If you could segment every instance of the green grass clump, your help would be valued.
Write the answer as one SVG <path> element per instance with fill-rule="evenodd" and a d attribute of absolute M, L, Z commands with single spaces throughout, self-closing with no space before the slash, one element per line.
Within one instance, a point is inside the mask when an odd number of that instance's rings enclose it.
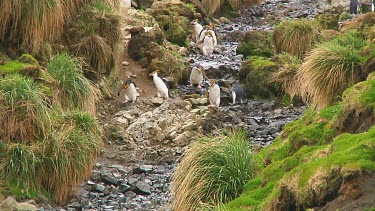
<path fill-rule="evenodd" d="M 55 93 L 55 97 L 54 102 L 62 108 L 67 110 L 71 110 L 78 109 L 95 113 L 96 105 L 99 99 L 99 92 L 97 88 L 83 75 L 82 69 L 78 61 L 72 58 L 66 53 L 62 53 L 53 58 L 47 66 L 48 70 L 51 75 L 56 81 Z"/>
<path fill-rule="evenodd" d="M 203 140 L 195 143 L 182 160 L 173 176 L 172 183 L 172 190 L 174 193 L 172 204 L 173 209 L 180 210 L 192 210 L 203 209 L 201 207 L 214 206 L 219 203 L 224 203 L 234 198 L 241 193 L 246 182 L 253 176 L 256 164 L 253 161 L 248 142 L 243 134 L 233 134 L 227 137 L 221 137 L 213 139 Z"/>
<path fill-rule="evenodd" d="M 363 76 L 360 70 L 360 66 L 361 56 L 358 54 L 365 45 L 365 41 L 363 37 L 358 34 L 349 33 L 351 34 L 345 34 L 333 40 L 317 45 L 317 47 L 311 51 L 302 65 L 297 74 L 298 80 L 299 80 L 301 95 L 306 102 L 310 102 L 320 108 L 326 107 L 335 102 L 345 89 L 361 80 Z"/>
<path fill-rule="evenodd" d="M 49 111 L 47 97 L 39 87 L 32 79 L 16 74 L 0 79 L 0 122 L 2 126 L 0 133 L 3 142 L 32 142 L 48 133 L 51 126 L 50 114 Z"/>

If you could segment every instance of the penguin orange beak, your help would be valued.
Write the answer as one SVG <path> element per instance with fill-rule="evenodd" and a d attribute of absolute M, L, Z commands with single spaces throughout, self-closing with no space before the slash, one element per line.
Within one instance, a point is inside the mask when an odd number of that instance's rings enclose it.
<path fill-rule="evenodd" d="M 127 84 L 126 84 L 124 85 L 124 89 L 126 89 L 130 86 Z"/>

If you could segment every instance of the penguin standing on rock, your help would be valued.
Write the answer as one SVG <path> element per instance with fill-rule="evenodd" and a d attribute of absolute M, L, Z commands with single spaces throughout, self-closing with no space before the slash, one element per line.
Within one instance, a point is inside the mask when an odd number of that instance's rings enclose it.
<path fill-rule="evenodd" d="M 149 74 L 149 76 L 153 76 L 153 81 L 157 89 L 157 97 L 161 97 L 165 99 L 168 99 L 169 97 L 168 91 L 169 91 L 167 86 L 166 84 L 158 75 L 159 70 L 156 70 Z"/>
<path fill-rule="evenodd" d="M 207 31 L 205 34 L 205 36 L 202 41 L 203 43 L 201 48 L 202 50 L 203 55 L 207 58 L 212 58 L 215 44 L 215 39 L 214 41 L 213 33 L 211 31 Z"/>
<path fill-rule="evenodd" d="M 126 103 L 130 101 L 133 103 L 134 103 L 139 95 L 138 90 L 142 91 L 144 94 L 144 91 L 138 88 L 134 82 L 131 78 L 130 78 L 126 80 L 124 84 L 123 89 L 126 89 L 125 96 L 125 101 L 122 102 L 125 103 Z M 118 96 L 120 93 L 119 91 Z"/>
<path fill-rule="evenodd" d="M 216 84 L 216 80 L 212 79 L 211 79 L 209 83 L 208 92 L 208 96 L 210 104 L 211 105 L 215 105 L 213 106 L 219 107 L 220 103 L 220 87 Z"/>
<path fill-rule="evenodd" d="M 231 85 L 231 88 L 230 93 L 232 97 L 232 103 L 235 104 L 236 102 L 240 102 L 242 104 L 244 99 L 246 98 L 244 89 L 240 83 L 238 82 L 240 81 L 237 81 Z"/>
<path fill-rule="evenodd" d="M 196 83 L 199 90 L 200 88 L 204 78 L 205 72 L 203 67 L 199 65 L 197 65 L 192 68 L 190 76 L 190 86 L 196 85 Z"/>

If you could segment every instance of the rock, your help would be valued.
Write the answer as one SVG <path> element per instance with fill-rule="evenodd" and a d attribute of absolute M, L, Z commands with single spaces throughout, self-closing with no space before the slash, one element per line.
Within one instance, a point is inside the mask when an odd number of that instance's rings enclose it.
<path fill-rule="evenodd" d="M 149 186 L 146 182 L 142 181 L 138 181 L 137 183 L 136 181 L 135 187 L 137 188 L 134 190 L 140 194 L 144 194 L 148 195 L 151 194 L 151 189 L 150 184 Z"/>
<path fill-rule="evenodd" d="M 198 128 L 196 122 L 192 121 L 194 122 L 189 122 L 182 126 L 182 130 L 185 131 L 190 131 L 197 130 Z"/>
<path fill-rule="evenodd" d="M 228 18 L 222 17 L 219 18 L 220 23 L 228 24 L 232 23 L 231 22 Z"/>
<path fill-rule="evenodd" d="M 132 191 L 127 191 L 124 193 L 127 198 L 134 198 L 137 194 Z"/>
<path fill-rule="evenodd" d="M 155 97 L 151 99 L 151 102 L 156 105 L 161 105 L 164 101 L 164 99 L 163 98 L 159 98 Z"/>
<path fill-rule="evenodd" d="M 121 117 L 116 117 L 115 120 L 118 124 L 125 128 L 129 125 L 129 123 L 128 119 Z"/>
<path fill-rule="evenodd" d="M 74 202 L 70 204 L 69 203 L 68 207 L 73 209 L 76 210 L 81 210 L 81 204 L 78 202 Z"/>
<path fill-rule="evenodd" d="M 117 184 L 119 184 L 119 180 L 107 174 L 102 174 L 101 177 L 103 182 L 107 184 L 119 185 Z"/>
<path fill-rule="evenodd" d="M 106 188 L 104 185 L 100 184 L 96 184 L 95 187 L 95 189 L 93 190 L 100 192 L 104 192 Z"/>
<path fill-rule="evenodd" d="M 138 166 L 134 168 L 133 169 L 133 173 L 136 174 L 148 173 L 152 171 L 153 170 L 153 166 L 151 165 L 141 165 L 139 166 Z"/>
<path fill-rule="evenodd" d="M 7 197 L 4 201 L 3 200 L 0 206 L 0 210 L 5 210 L 3 211 L 7 210 L 11 211 L 18 206 L 18 202 L 12 197 L 11 196 Z"/>
<path fill-rule="evenodd" d="M 128 66 L 129 64 L 129 62 L 125 61 L 124 60 L 121 64 L 124 66 Z"/>

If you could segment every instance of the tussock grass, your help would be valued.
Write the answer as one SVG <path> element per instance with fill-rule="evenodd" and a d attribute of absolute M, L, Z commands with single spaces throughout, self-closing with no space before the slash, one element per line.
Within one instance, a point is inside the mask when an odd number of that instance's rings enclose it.
<path fill-rule="evenodd" d="M 96 158 L 99 154 L 101 148 L 103 147 L 101 139 L 102 133 L 99 126 L 95 120 L 94 116 L 87 113 L 75 111 L 77 112 L 56 114 L 56 126 L 53 133 L 45 140 L 44 156 L 43 159 L 44 163 L 41 169 L 42 180 L 46 190 L 52 193 L 56 202 L 65 203 L 68 198 L 69 191 L 73 188 L 78 186 L 82 181 L 90 176 L 93 163 Z"/>
<path fill-rule="evenodd" d="M 298 79 L 301 85 L 301 95 L 306 102 L 310 102 L 319 108 L 323 108 L 334 102 L 336 97 L 340 96 L 345 89 L 357 82 L 361 80 L 362 76 L 360 64 L 361 58 L 359 54 L 360 50 L 365 46 L 365 40 L 360 35 L 351 33 L 349 34 L 345 34 L 333 40 L 320 44 L 308 54 L 305 61 L 302 65 L 297 74 Z"/>
<path fill-rule="evenodd" d="M 10 144 L 4 145 L 0 149 L 0 156 L 1 154 L 0 163 L 0 173 L 5 179 L 9 181 L 17 177 L 25 186 L 30 187 L 37 187 L 40 181 L 39 178 L 41 177 L 36 177 L 43 161 L 40 158 L 41 153 L 40 149 L 41 145 L 39 144 L 31 146 L 19 143 L 12 143 Z"/>
<path fill-rule="evenodd" d="M 51 122 L 47 99 L 47 97 L 35 82 L 31 79 L 17 74 L 12 74 L 3 79 L 0 79 L 0 135 L 4 143 L 13 142 L 17 143 L 26 142 L 34 142 L 34 140 L 45 135 L 49 132 L 51 126 Z"/>
<path fill-rule="evenodd" d="M 22 1 L 18 0 L 10 1 L 5 0 L 0 2 L 0 39 L 5 45 L 9 42 L 18 45 L 23 49 L 30 52 L 36 52 L 43 41 L 52 40 L 59 36 L 62 32 L 64 21 L 64 12 L 60 1 L 56 0 L 26 1 Z"/>
<path fill-rule="evenodd" d="M 54 88 L 54 102 L 63 109 L 70 110 L 78 109 L 92 113 L 95 113 L 97 103 L 99 99 L 99 92 L 98 88 L 83 75 L 82 70 L 80 64 L 77 60 L 72 58 L 66 53 L 62 53 L 53 58 L 47 66 L 47 68 L 52 77 L 57 81 Z"/>
<path fill-rule="evenodd" d="M 317 40 L 319 32 L 319 25 L 315 21 L 304 19 L 297 19 L 299 20 L 285 21 L 281 22 L 280 24 L 275 27 L 273 34 L 273 39 L 276 50 L 276 54 L 277 53 L 285 52 L 297 56 L 298 58 L 302 58 L 303 54 L 311 49 L 313 43 Z"/>
<path fill-rule="evenodd" d="M 272 74 L 271 77 L 271 82 L 275 82 L 280 84 L 282 89 L 290 96 L 291 100 L 300 93 L 300 86 L 297 79 L 296 75 L 299 67 L 302 65 L 302 62 L 298 57 L 285 53 L 279 55 L 279 58 L 281 62 L 281 66 L 279 67 L 278 71 Z"/>
<path fill-rule="evenodd" d="M 84 69 L 85 72 L 94 72 L 96 78 L 100 77 L 103 72 L 108 72 L 117 67 L 118 62 L 118 58 L 124 48 L 119 48 L 120 39 L 122 35 L 121 28 L 121 23 L 122 19 L 118 12 L 110 2 L 117 2 L 115 1 L 97 1 L 93 1 L 84 5 L 83 5 L 80 11 L 81 15 L 71 22 L 67 31 L 68 36 L 67 37 L 68 41 L 72 47 L 71 50 L 74 55 L 78 57 L 82 57 L 89 66 L 90 67 Z"/>
<path fill-rule="evenodd" d="M 253 162 L 248 142 L 243 134 L 233 134 L 227 137 L 220 137 L 213 139 L 198 141 L 188 150 L 172 177 L 172 191 L 174 194 L 172 205 L 172 210 L 198 210 L 216 206 L 221 203 L 225 203 L 239 195 L 242 191 L 244 185 L 253 175 L 255 166 Z"/>
<path fill-rule="evenodd" d="M 211 15 L 215 13 L 220 10 L 221 5 L 225 3 L 224 2 L 223 0 L 203 0 L 202 3 L 208 14 L 209 15 Z M 233 10 L 235 10 L 239 9 L 242 4 L 250 5 L 254 5 L 259 4 L 264 0 L 227 0 L 227 1 Z"/>

